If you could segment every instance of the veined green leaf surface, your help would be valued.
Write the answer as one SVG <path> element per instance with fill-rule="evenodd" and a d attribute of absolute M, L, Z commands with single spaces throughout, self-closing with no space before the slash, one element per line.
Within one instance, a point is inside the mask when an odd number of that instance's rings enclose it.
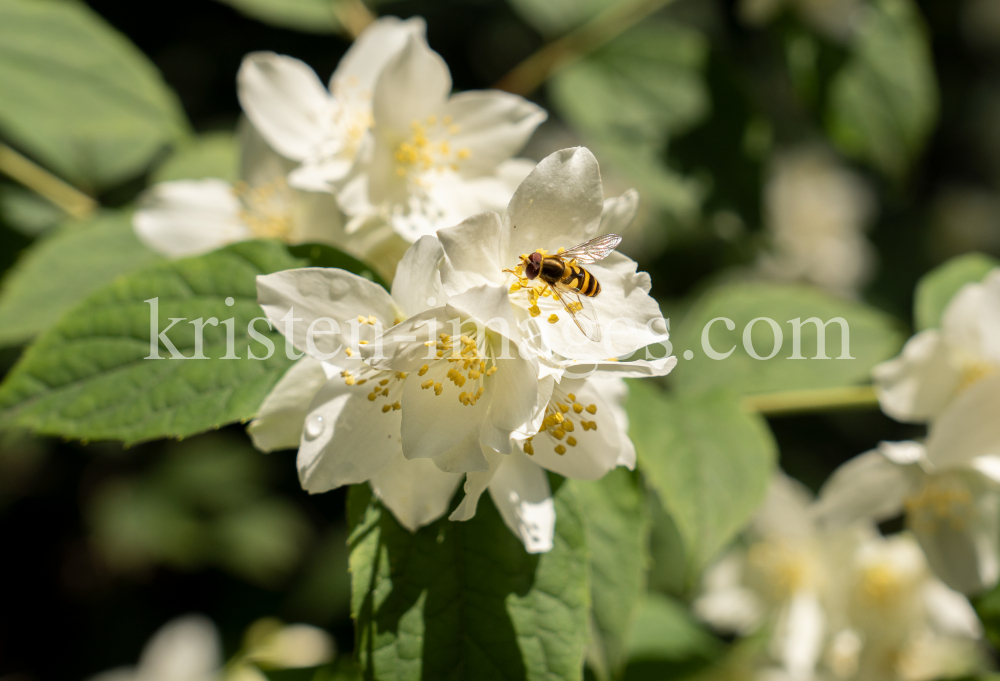
<path fill-rule="evenodd" d="M 32 345 L 0 386 L 0 418 L 33 429 L 38 433 L 83 439 L 114 439 L 130 443 L 164 437 L 183 437 L 253 416 L 269 390 L 291 364 L 282 338 L 263 321 L 256 322 L 257 339 L 250 338 L 248 324 L 263 314 L 258 305 L 255 276 L 300 266 L 303 262 L 290 256 L 282 243 L 256 240 L 237 244 L 202 256 L 157 265 L 123 277 L 88 298 L 64 316 Z M 198 325 L 203 324 L 202 359 L 178 359 L 163 340 L 168 339 L 181 357 L 195 357 Z M 268 359 L 256 360 L 248 356 L 266 357 L 267 350 L 263 338 L 275 346 Z M 231 325 L 232 343 L 227 337 Z M 223 359 L 232 350 L 232 359 Z"/>
<path fill-rule="evenodd" d="M 352 612 L 357 624 L 357 648 L 364 676 L 382 681 L 432 681 L 440 679 L 479 681 L 519 679 L 556 681 L 582 678 L 589 602 L 586 533 L 579 499 L 571 485 L 562 484 L 554 492 L 557 518 L 553 550 L 530 556 L 504 523 L 487 494 L 480 501 L 475 519 L 456 523 L 444 518 L 411 534 L 372 495 L 367 485 L 355 485 L 348 496 L 351 533 Z"/>
<path fill-rule="evenodd" d="M 83 3 L 70 0 L 3 0 L 0 4 L 0 134 L 69 181 L 86 188 L 104 188 L 126 180 L 142 172 L 162 150 L 187 136 L 189 126 L 177 99 L 147 57 Z"/>

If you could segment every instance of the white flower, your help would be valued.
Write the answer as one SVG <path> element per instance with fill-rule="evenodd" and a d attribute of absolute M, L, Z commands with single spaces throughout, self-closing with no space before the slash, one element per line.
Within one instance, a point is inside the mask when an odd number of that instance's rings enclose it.
<path fill-rule="evenodd" d="M 441 253 L 438 241 L 430 236 L 411 247 L 397 269 L 392 296 L 376 284 L 338 269 L 304 268 L 258 277 L 259 300 L 270 320 L 306 356 L 299 360 L 272 390 L 248 430 L 258 448 L 267 451 L 298 446 L 298 471 L 304 489 L 317 494 L 343 485 L 369 481 L 374 491 L 404 526 L 413 530 L 442 516 L 462 476 L 457 472 L 443 472 L 431 459 L 405 456 L 401 435 L 403 387 L 417 382 L 400 372 L 375 370 L 360 359 L 360 348 L 377 337 L 379 329 L 393 326 L 397 320 L 445 301 L 436 272 Z M 339 330 L 334 334 L 326 319 L 336 321 Z"/>
<path fill-rule="evenodd" d="M 926 443 L 882 443 L 879 448 L 856 457 L 839 468 L 823 488 L 816 508 L 821 520 L 836 524 L 849 523 L 860 519 L 885 520 L 905 512 L 907 524 L 921 544 L 934 571 L 950 587 L 967 594 L 979 593 L 994 586 L 1000 576 L 1000 427 L 994 406 L 1000 398 L 1000 376 L 980 382 L 961 395 L 950 410 L 932 424 Z"/>
<path fill-rule="evenodd" d="M 875 256 L 874 249 L 863 233 L 872 213 L 873 196 L 863 180 L 837 163 L 828 152 L 807 148 L 782 153 L 775 158 L 765 194 L 765 219 L 772 243 L 772 251 L 760 259 L 759 267 L 769 278 L 808 281 L 840 295 L 856 296 L 859 288 L 871 278 Z"/>
<path fill-rule="evenodd" d="M 219 637 L 214 625 L 203 616 L 186 616 L 167 623 L 151 638 L 142 651 L 139 663 L 136 667 L 116 669 L 91 677 L 91 681 L 216 681 L 221 674 L 223 662 Z"/>
<path fill-rule="evenodd" d="M 374 22 L 361 33 L 344 56 L 331 78 L 328 91 L 310 67 L 297 59 L 268 52 L 251 53 L 244 60 L 237 78 L 239 99 L 243 110 L 270 146 L 283 156 L 301 165 L 291 175 L 292 184 L 306 188 L 322 190 L 343 179 L 352 168 L 363 140 L 372 123 L 372 101 L 377 79 L 387 63 L 404 48 L 411 36 L 422 41 L 426 26 L 423 20 L 418 18 L 402 21 L 393 17 L 385 17 Z"/>
<path fill-rule="evenodd" d="M 534 165 L 526 159 L 512 159 L 547 115 L 544 110 L 518 96 L 498 91 L 472 91 L 451 95 L 452 81 L 447 65 L 418 34 L 410 35 L 404 47 L 387 64 L 375 83 L 372 108 L 372 127 L 350 181 L 338 194 L 345 211 L 352 219 L 348 231 L 372 222 L 388 222 L 403 238 L 410 242 L 486 210 L 502 210 L 515 188 Z"/>
<path fill-rule="evenodd" d="M 289 186 L 285 178 L 291 165 L 269 148 L 250 125 L 244 123 L 240 131 L 243 180 L 234 186 L 221 179 L 183 180 L 160 183 L 144 193 L 134 217 L 134 226 L 137 236 L 152 249 L 171 257 L 184 257 L 202 254 L 232 243 L 256 238 L 277 238 L 292 244 L 321 243 L 339 247 L 357 257 L 366 259 L 381 272 L 390 276 L 407 245 L 387 228 L 374 227 L 348 235 L 344 228 L 344 219 L 334 197 L 326 192 L 300 191 Z"/>
<path fill-rule="evenodd" d="M 1000 372 L 1000 270 L 994 270 L 980 283 L 967 284 L 953 297 L 943 313 L 940 329 L 928 329 L 917 334 L 908 341 L 899 357 L 876 366 L 873 371 L 876 390 L 882 410 L 895 419 L 906 422 L 922 422 L 936 418 L 968 388 L 984 378 Z"/>
<path fill-rule="evenodd" d="M 666 327 L 656 302 L 649 294 L 651 283 L 647 273 L 639 273 L 635 262 L 616 251 L 585 269 L 600 282 L 600 294 L 586 300 L 592 306 L 602 333 L 601 343 L 590 342 L 558 301 L 549 295 L 541 279 L 530 281 L 511 272 L 523 264 L 520 256 L 542 250 L 555 254 L 560 247 L 568 249 L 603 234 L 622 231 L 633 219 L 639 199 L 633 190 L 605 202 L 598 164 L 591 152 L 582 147 L 562 150 L 545 158 L 517 188 L 503 218 L 492 212 L 477 215 L 438 233 L 446 256 L 440 273 L 445 291 L 452 295 L 480 286 L 505 293 L 512 315 L 524 331 L 525 340 L 544 364 L 558 370 L 564 367 L 563 359 L 598 362 L 630 355 L 642 348 L 666 341 Z M 674 365 L 672 357 L 656 369 L 664 374 Z"/>

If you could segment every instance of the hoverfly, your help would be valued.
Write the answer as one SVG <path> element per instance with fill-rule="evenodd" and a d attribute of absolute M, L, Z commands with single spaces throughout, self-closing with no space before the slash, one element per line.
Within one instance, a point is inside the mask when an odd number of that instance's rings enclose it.
<path fill-rule="evenodd" d="M 541 279 L 584 335 L 591 341 L 598 342 L 602 339 L 595 309 L 589 299 L 598 295 L 602 289 L 595 276 L 579 265 L 597 262 L 608 256 L 622 240 L 621 236 L 614 234 L 606 234 L 552 255 L 536 252 L 521 257 L 525 276 L 528 280 Z"/>

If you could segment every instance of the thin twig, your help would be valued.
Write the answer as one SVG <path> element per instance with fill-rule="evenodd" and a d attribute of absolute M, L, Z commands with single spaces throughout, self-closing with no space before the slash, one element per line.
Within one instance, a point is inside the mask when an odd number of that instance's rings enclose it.
<path fill-rule="evenodd" d="M 94 199 L 68 184 L 8 146 L 0 143 L 0 171 L 50 201 L 74 218 L 84 218 L 96 211 L 99 205 Z"/>
<path fill-rule="evenodd" d="M 377 18 L 361 0 L 333 0 L 333 10 L 337 19 L 354 39 L 369 25 Z"/>
<path fill-rule="evenodd" d="M 538 87 L 554 72 L 602 46 L 654 12 L 671 3 L 674 0 L 621 0 L 577 29 L 560 38 L 545 45 L 515 67 L 496 83 L 495 88 L 524 96 L 528 95 Z"/>
<path fill-rule="evenodd" d="M 851 387 L 790 391 L 750 395 L 743 398 L 743 404 L 746 409 L 760 413 L 766 416 L 848 409 L 869 409 L 878 407 L 878 401 L 872 386 L 853 386 Z"/>

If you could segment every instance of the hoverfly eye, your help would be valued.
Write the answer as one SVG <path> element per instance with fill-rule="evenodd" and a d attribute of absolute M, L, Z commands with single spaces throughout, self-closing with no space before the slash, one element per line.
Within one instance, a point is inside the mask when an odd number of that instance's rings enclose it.
<path fill-rule="evenodd" d="M 525 268 L 525 275 L 527 279 L 531 280 L 535 279 L 538 275 L 540 271 L 540 265 L 534 262 L 530 262 Z"/>
<path fill-rule="evenodd" d="M 542 259 L 542 255 L 537 252 L 533 252 L 529 257 L 530 262 L 536 266 L 540 264 Z"/>

